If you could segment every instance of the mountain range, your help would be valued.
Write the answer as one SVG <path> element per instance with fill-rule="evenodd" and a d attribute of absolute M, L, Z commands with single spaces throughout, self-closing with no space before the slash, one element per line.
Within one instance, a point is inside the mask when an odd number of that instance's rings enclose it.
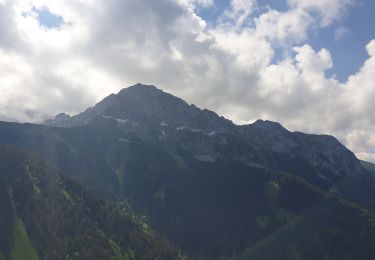
<path fill-rule="evenodd" d="M 153 86 L 137 84 L 109 96 L 80 114 L 72 116 L 62 113 L 40 125 L 0 122 L 0 206 L 6 214 L 1 218 L 0 259 L 313 259 L 375 259 L 375 168 L 372 164 L 358 160 L 355 155 L 332 136 L 307 134 L 289 131 L 276 122 L 259 120 L 252 124 L 239 126 L 209 110 L 198 108 Z"/>

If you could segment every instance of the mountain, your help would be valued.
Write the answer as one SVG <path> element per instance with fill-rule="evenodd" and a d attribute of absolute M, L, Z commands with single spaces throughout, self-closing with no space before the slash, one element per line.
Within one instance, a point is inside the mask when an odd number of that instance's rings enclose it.
<path fill-rule="evenodd" d="M 107 204 L 89 193 L 71 179 L 58 172 L 49 164 L 34 155 L 12 148 L 0 148 L 0 204 L 2 215 L 0 225 L 0 259 L 141 259 L 180 259 L 179 252 L 172 246 L 142 226 L 140 222 L 121 207 Z"/>
<path fill-rule="evenodd" d="M 325 190 L 335 192 L 352 199 L 368 208 L 375 209 L 375 179 L 361 164 L 354 154 L 345 147 L 335 137 L 324 135 L 309 135 L 297 132 L 289 132 L 278 123 L 274 122 L 259 120 L 253 124 L 242 126 L 238 126 L 210 111 L 200 109 L 153 86 L 138 84 L 122 90 L 117 94 L 112 94 L 93 107 L 75 116 L 59 115 L 54 119 L 45 122 L 47 125 L 65 127 L 81 126 L 98 123 L 104 120 L 111 120 L 125 128 L 138 133 L 146 132 L 142 136 L 148 136 L 159 144 L 166 146 L 181 146 L 198 160 L 204 161 L 229 160 L 239 161 L 248 165 L 264 167 L 292 173 Z"/>
<path fill-rule="evenodd" d="M 144 214 L 145 221 L 183 249 L 193 258 L 218 259 L 228 256 L 235 256 L 246 259 L 299 259 L 293 256 L 300 255 L 307 259 L 322 259 L 327 256 L 333 259 L 357 259 L 372 259 L 375 253 L 372 246 L 374 242 L 374 218 L 366 211 L 334 196 L 325 193 L 293 176 L 279 173 L 265 169 L 223 162 L 217 164 L 198 162 L 192 157 L 184 159 L 191 169 L 187 171 L 167 163 L 168 157 L 151 147 L 141 149 L 135 154 L 139 159 L 126 167 L 123 175 L 124 195 L 129 200 L 117 200 L 116 206 L 128 202 L 133 206 L 125 209 Z M 12 177 L 6 174 L 2 175 L 5 184 L 15 191 L 8 194 L 19 194 L 11 200 L 9 195 L 1 205 L 11 205 L 13 200 L 17 206 L 19 218 L 25 223 L 31 242 L 28 244 L 42 243 L 34 249 L 43 259 L 43 251 L 56 253 L 52 259 L 58 259 L 62 252 L 73 255 L 78 251 L 81 259 L 89 259 L 89 255 L 81 255 L 87 250 L 97 257 L 103 254 L 110 254 L 103 259 L 110 259 L 113 254 L 106 243 L 113 241 L 121 248 L 127 248 L 129 242 L 134 242 L 139 254 L 150 244 L 128 231 L 137 227 L 127 215 L 117 215 L 116 210 L 108 208 L 83 191 L 80 185 L 66 177 L 61 176 L 48 164 L 29 155 L 4 149 L 1 159 L 2 164 L 1 173 L 12 173 Z M 80 227 L 94 233 L 88 236 L 99 236 L 94 231 L 98 229 L 108 237 L 100 237 L 98 244 L 85 244 L 86 237 L 75 238 L 75 234 L 70 227 Z M 21 168 L 17 182 L 13 182 L 13 178 L 17 172 L 16 167 Z M 60 244 L 52 241 L 64 241 L 66 247 L 54 249 Z M 174 252 L 161 242 L 161 248 Z M 272 246 L 272 256 L 266 246 Z M 155 259 L 142 256 L 135 259 Z M 101 252 L 108 247 L 110 252 Z M 31 173 L 23 171 L 31 168 Z M 126 240 L 120 244 L 124 235 Z M 100 252 L 92 250 L 91 245 Z M 112 220 L 107 224 L 109 215 Z M 50 223 L 45 230 L 45 223 Z M 10 189 L 1 187 L 2 191 Z M 62 236 L 55 237 L 56 232 Z M 25 161 L 27 167 L 22 167 Z"/>
<path fill-rule="evenodd" d="M 127 120 L 135 122 L 143 127 L 149 127 L 168 126 L 173 128 L 184 127 L 203 129 L 207 131 L 226 129 L 230 128 L 234 125 L 229 121 L 208 110 L 202 110 L 193 105 L 189 105 L 184 101 L 153 86 L 149 85 L 138 84 L 122 90 L 117 94 L 112 94 L 104 99 L 93 107 L 89 108 L 84 112 L 71 117 L 65 113 L 60 114 L 54 119 L 44 122 L 49 125 L 64 127 L 80 126 L 88 124 L 98 116 Z"/>
<path fill-rule="evenodd" d="M 83 215 L 80 219 L 91 218 L 93 223 L 102 223 L 95 216 L 118 210 L 116 220 L 134 223 L 142 239 L 135 239 L 128 230 L 117 230 L 120 224 L 109 227 L 100 226 L 99 230 L 116 243 L 122 252 L 129 252 L 127 243 L 134 243 L 130 252 L 140 252 L 143 246 L 151 245 L 150 254 L 164 255 L 161 259 L 185 257 L 197 259 L 374 259 L 375 223 L 372 213 L 375 208 L 374 177 L 353 154 L 333 137 L 324 135 L 310 135 L 286 130 L 279 123 L 260 120 L 247 126 L 238 126 L 208 110 L 202 110 L 154 87 L 137 84 L 110 96 L 84 112 L 75 116 L 61 114 L 41 125 L 0 122 L 0 145 L 30 151 L 37 154 L 60 171 L 66 180 L 72 180 L 62 188 L 72 193 L 77 185 L 88 194 L 95 194 L 96 202 L 114 210 L 105 210 L 100 214 L 93 213 L 93 207 L 87 212 L 85 204 L 79 204 L 73 211 Z M 21 202 L 19 208 L 28 211 L 31 207 Z M 153 232 L 141 229 L 147 225 Z M 150 259 L 139 255 L 137 259 Z M 6 174 L 4 184 L 9 180 Z M 126 242 L 120 242 L 125 235 Z M 78 248 L 86 248 L 79 244 Z"/>

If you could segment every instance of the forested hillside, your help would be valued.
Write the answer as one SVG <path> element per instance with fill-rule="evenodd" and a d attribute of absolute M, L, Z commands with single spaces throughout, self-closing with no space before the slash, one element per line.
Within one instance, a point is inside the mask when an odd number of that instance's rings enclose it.
<path fill-rule="evenodd" d="M 180 259 L 180 254 L 176 249 L 130 213 L 124 205 L 108 204 L 92 195 L 70 178 L 58 173 L 51 165 L 36 157 L 27 153 L 10 148 L 0 148 L 0 169 L 1 183 L 0 196 L 2 209 L 0 241 L 2 255 L 8 259 Z"/>

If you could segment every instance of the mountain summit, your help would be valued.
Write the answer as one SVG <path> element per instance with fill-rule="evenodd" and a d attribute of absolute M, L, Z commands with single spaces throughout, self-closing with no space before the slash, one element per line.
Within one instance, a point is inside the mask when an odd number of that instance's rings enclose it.
<path fill-rule="evenodd" d="M 93 107 L 88 108 L 85 112 L 79 114 L 71 117 L 65 114 L 60 114 L 51 120 L 48 120 L 44 123 L 53 126 L 68 127 L 85 125 L 97 117 L 109 117 L 122 120 L 128 120 L 136 123 L 140 125 L 149 127 L 161 125 L 177 128 L 178 127 L 186 127 L 203 129 L 208 130 L 229 128 L 234 125 L 230 121 L 219 116 L 215 113 L 206 109 L 202 110 L 193 105 L 189 105 L 184 101 L 151 85 L 145 85 L 139 84 L 122 89 L 118 94 L 111 94 Z"/>

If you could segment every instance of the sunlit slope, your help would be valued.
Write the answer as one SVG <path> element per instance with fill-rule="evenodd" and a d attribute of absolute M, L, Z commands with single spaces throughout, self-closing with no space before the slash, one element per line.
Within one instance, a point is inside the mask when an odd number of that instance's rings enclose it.
<path fill-rule="evenodd" d="M 180 259 L 180 253 L 172 246 L 150 229 L 145 230 L 141 221 L 128 212 L 125 206 L 107 204 L 91 195 L 77 183 L 57 172 L 51 165 L 32 155 L 9 148 L 0 149 L 1 206 L 5 209 L 2 213 L 0 245 L 2 255 L 7 259 L 39 259 L 67 259 Z"/>

